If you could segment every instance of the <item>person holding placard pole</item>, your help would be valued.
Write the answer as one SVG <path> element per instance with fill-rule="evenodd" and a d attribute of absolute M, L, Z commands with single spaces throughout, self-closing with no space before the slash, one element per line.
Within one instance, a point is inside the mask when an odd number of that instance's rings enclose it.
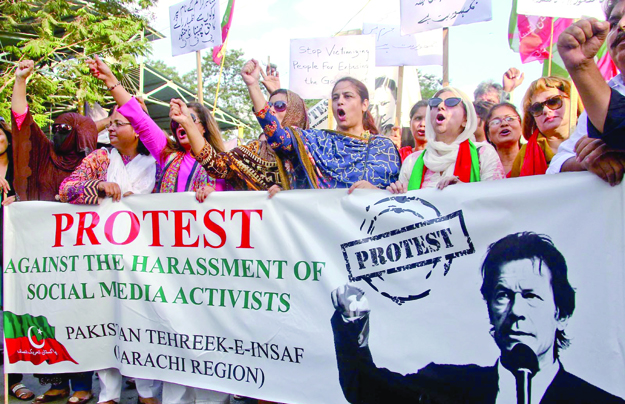
<path fill-rule="evenodd" d="M 505 177 L 501 163 L 496 151 L 490 144 L 484 143 L 475 144 L 472 140 L 477 124 L 477 115 L 472 103 L 466 94 L 455 88 L 445 87 L 437 92 L 428 104 L 425 135 L 428 142 L 424 150 L 416 152 L 407 157 L 404 161 L 398 181 L 386 188 L 391 192 L 396 194 L 423 188 L 434 188 L 443 189 L 449 185 L 461 182 L 474 182 L 500 179 Z"/>
<path fill-rule="evenodd" d="M 369 94 L 364 84 L 354 78 L 344 78 L 336 82 L 332 94 L 332 109 L 337 122 L 337 131 L 293 128 L 283 128 L 272 113 L 258 85 L 260 74 L 260 64 L 255 60 L 251 60 L 246 63 L 241 72 L 242 77 L 248 88 L 256 116 L 268 139 L 270 146 L 282 157 L 293 163 L 295 173 L 292 188 L 350 188 L 350 192 L 356 188 L 377 188 L 384 187 L 395 181 L 399 172 L 400 158 L 396 148 L 391 139 L 379 135 L 368 109 L 369 105 Z"/>

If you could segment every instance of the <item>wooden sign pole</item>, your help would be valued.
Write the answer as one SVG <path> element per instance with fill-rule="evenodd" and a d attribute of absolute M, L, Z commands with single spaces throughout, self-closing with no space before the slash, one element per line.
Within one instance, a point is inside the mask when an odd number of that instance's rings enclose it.
<path fill-rule="evenodd" d="M 401 118 L 402 106 L 403 90 L 404 66 L 399 66 L 397 89 L 396 115 L 395 120 L 395 125 L 401 129 Z"/>
<path fill-rule="evenodd" d="M 443 87 L 449 86 L 449 27 L 445 27 L 443 30 Z"/>
<path fill-rule="evenodd" d="M 203 104 L 203 92 L 202 71 L 202 64 L 201 55 L 200 51 L 196 51 L 197 69 L 197 97 L 198 101 L 202 106 Z"/>
<path fill-rule="evenodd" d="M 548 76 L 551 76 L 552 66 L 553 45 L 554 35 L 554 17 L 552 17 L 551 24 L 550 45 L 549 53 L 548 68 Z"/>

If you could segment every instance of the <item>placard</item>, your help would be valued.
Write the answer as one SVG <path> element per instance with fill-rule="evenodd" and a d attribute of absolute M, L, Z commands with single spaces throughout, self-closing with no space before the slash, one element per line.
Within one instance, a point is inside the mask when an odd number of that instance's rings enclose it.
<path fill-rule="evenodd" d="M 373 83 L 373 70 L 375 66 L 375 39 L 373 35 L 352 35 L 326 38 L 292 39 L 290 53 L 290 89 L 305 99 L 311 99 L 330 98 L 330 94 L 335 82 L 340 78 L 348 76 L 361 80 L 370 90 Z"/>
<path fill-rule="evenodd" d="M 442 30 L 434 30 L 411 35 L 401 35 L 401 31 L 400 26 L 396 26 L 384 24 L 363 23 L 363 35 L 374 35 L 376 39 L 376 66 L 409 66 L 442 65 L 443 53 L 443 41 Z"/>
<path fill-rule="evenodd" d="M 451 26 L 468 24 L 492 20 L 492 0 L 401 0 L 401 28 L 402 34 L 411 34 Z"/>
<path fill-rule="evenodd" d="M 221 16 L 218 0 L 187 0 L 170 7 L 170 30 L 172 45 L 172 56 L 176 56 L 222 44 L 221 27 Z"/>

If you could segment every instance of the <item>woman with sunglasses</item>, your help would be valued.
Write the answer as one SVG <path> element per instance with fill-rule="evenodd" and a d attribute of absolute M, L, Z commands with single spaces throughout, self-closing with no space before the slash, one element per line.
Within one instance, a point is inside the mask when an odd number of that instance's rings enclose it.
<path fill-rule="evenodd" d="M 20 61 L 16 70 L 16 74 L 12 97 L 12 132 L 14 144 L 15 190 L 21 201 L 35 200 L 54 201 L 61 183 L 81 162 L 83 158 L 96 148 L 97 136 L 96 125 L 91 119 L 76 113 L 69 113 L 63 114 L 56 118 L 52 127 L 52 142 L 46 136 L 35 122 L 29 110 L 26 98 L 26 80 L 33 73 L 34 63 L 30 60 Z"/>
<path fill-rule="evenodd" d="M 557 151 L 560 144 L 570 136 L 570 104 L 571 82 L 566 79 L 552 76 L 541 78 L 531 83 L 523 99 L 523 135 L 529 142 L 522 146 L 514 162 L 510 173 L 511 177 L 545 174 L 551 160 Z M 573 118 L 576 122 L 583 109 L 583 105 L 579 99 L 577 109 L 577 115 Z"/>
<path fill-rule="evenodd" d="M 211 176 L 215 178 L 224 178 L 237 190 L 271 190 L 272 194 L 281 189 L 290 189 L 289 175 L 292 175 L 292 165 L 288 160 L 283 162 L 268 144 L 264 132 L 257 139 L 247 144 L 239 146 L 227 152 L 218 153 L 213 147 L 198 134 L 194 137 L 195 131 L 187 130 L 193 154 Z M 308 130 L 308 117 L 305 102 L 296 94 L 286 89 L 278 89 L 271 92 L 268 105 L 280 124 L 286 127 L 293 126 Z M 171 101 L 179 103 L 179 99 Z"/>
<path fill-rule="evenodd" d="M 492 107 L 485 118 L 485 136 L 494 146 L 499 156 L 506 174 L 509 178 L 511 173 L 514 162 L 520 150 L 521 146 L 520 139 L 522 135 L 522 131 L 521 118 L 515 106 L 511 103 L 503 102 Z"/>
<path fill-rule="evenodd" d="M 141 140 L 156 160 L 161 173 L 159 180 L 156 185 L 156 192 L 169 193 L 177 192 L 194 191 L 198 200 L 203 200 L 207 194 L 214 190 L 225 190 L 225 181 L 212 179 L 190 153 L 191 148 L 187 134 L 184 128 L 175 121 L 171 121 L 170 127 L 175 140 L 171 140 L 141 108 L 139 102 L 126 91 L 105 63 L 96 56 L 93 60 L 88 60 L 87 64 L 93 75 L 104 82 L 119 107 L 118 112 L 128 119 L 134 130 L 138 133 Z M 188 103 L 194 123 L 202 135 L 211 146 L 219 152 L 224 151 L 224 144 L 217 123 L 205 107 L 198 103 Z"/>
<path fill-rule="evenodd" d="M 472 182 L 493 180 L 504 178 L 503 168 L 496 152 L 490 144 L 482 143 L 475 144 L 471 139 L 477 126 L 477 116 L 471 100 L 462 92 L 454 88 L 447 87 L 440 90 L 428 101 L 428 105 L 425 134 L 428 143 L 423 151 L 415 152 L 404 160 L 399 180 L 386 188 L 393 193 L 403 193 L 409 190 L 435 187 L 442 189 L 449 185 L 461 182 Z"/>
<path fill-rule="evenodd" d="M 366 86 L 358 80 L 347 77 L 336 82 L 332 92 L 332 110 L 337 122 L 337 131 L 294 128 L 284 128 L 278 121 L 259 88 L 260 66 L 256 60 L 249 60 L 243 68 L 241 75 L 248 88 L 256 116 L 268 139 L 270 145 L 280 157 L 292 163 L 294 168 L 290 181 L 291 188 L 350 188 L 350 192 L 356 188 L 368 188 L 385 187 L 396 179 L 399 171 L 400 157 L 394 144 L 388 137 L 380 136 L 369 111 L 369 96 Z"/>

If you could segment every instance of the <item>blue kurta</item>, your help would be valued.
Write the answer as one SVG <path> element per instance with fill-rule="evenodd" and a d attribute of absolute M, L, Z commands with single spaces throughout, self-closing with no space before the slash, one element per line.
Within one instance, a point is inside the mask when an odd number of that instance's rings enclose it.
<path fill-rule="evenodd" d="M 290 161 L 292 165 L 289 175 L 292 187 L 301 189 L 312 188 L 346 188 L 361 180 L 365 180 L 382 189 L 398 180 L 401 161 L 398 151 L 390 139 L 381 135 L 363 136 L 355 136 L 340 132 L 314 129 L 304 130 L 297 128 L 282 128 L 276 117 L 269 112 L 267 107 L 255 114 L 267 137 L 268 143 L 281 157 Z"/>

